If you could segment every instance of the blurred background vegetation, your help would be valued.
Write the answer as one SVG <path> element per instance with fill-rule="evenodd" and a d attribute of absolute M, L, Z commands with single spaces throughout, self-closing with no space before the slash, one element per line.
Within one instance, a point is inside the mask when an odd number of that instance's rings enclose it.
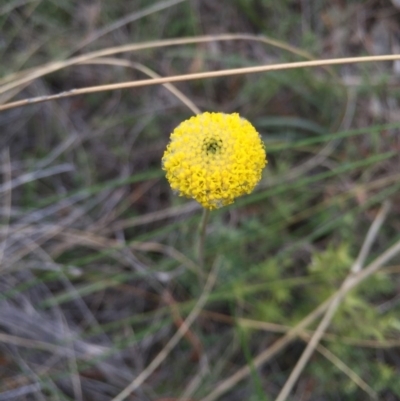
<path fill-rule="evenodd" d="M 338 289 L 348 273 L 384 200 L 393 204 L 367 258 L 368 263 L 400 239 L 400 113 L 399 62 L 386 62 L 313 69 L 302 69 L 181 82 L 173 86 L 183 97 L 160 85 L 70 97 L 0 112 L 0 400 L 111 400 L 135 379 L 165 347 L 204 291 L 198 276 L 195 247 L 201 211 L 197 203 L 172 194 L 159 163 L 172 129 L 193 113 L 188 106 L 192 101 L 202 111 L 238 112 L 254 124 L 265 142 L 269 163 L 255 192 L 210 215 L 205 250 L 207 271 L 215 267 L 216 280 L 205 305 L 190 329 L 157 369 L 126 400 L 204 400 L 218 385 L 246 365 L 252 371 L 243 380 L 234 382 L 220 400 L 274 401 L 301 354 L 316 324 L 259 367 L 253 360 Z M 0 5 L 0 102 L 55 94 L 76 88 L 143 79 L 154 73 L 163 76 L 303 60 L 397 53 L 400 48 L 400 2 L 384 0 L 134 0 L 1 0 Z M 400 400 L 400 265 L 398 256 L 345 297 L 316 351 L 304 369 L 290 399 L 307 401 L 376 399 L 390 401 Z M 199 38 L 213 34 L 213 40 L 168 46 L 164 43 L 134 51 L 115 52 L 88 62 L 64 67 L 47 74 L 46 65 L 99 50 L 182 37 Z"/>

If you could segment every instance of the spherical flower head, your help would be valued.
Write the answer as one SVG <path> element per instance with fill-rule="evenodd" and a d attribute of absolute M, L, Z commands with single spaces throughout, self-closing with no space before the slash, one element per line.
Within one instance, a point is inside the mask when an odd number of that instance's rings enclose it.
<path fill-rule="evenodd" d="M 173 132 L 162 159 L 162 167 L 166 172 L 166 177 L 172 188 L 182 196 L 193 198 L 207 209 L 215 209 L 233 203 L 234 199 L 242 195 L 251 193 L 261 178 L 262 171 L 267 162 L 264 145 L 258 133 L 252 125 L 236 113 L 230 114 L 205 112 L 182 122 Z"/>

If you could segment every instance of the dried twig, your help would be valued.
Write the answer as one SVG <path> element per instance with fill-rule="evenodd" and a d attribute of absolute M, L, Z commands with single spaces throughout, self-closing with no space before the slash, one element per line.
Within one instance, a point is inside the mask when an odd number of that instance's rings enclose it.
<path fill-rule="evenodd" d="M 283 349 L 306 328 L 327 310 L 332 301 L 337 297 L 343 297 L 351 290 L 373 274 L 386 263 L 400 252 L 400 240 L 390 247 L 372 262 L 364 269 L 358 273 L 353 275 L 346 281 L 346 285 L 342 287 L 324 302 L 320 305 L 291 330 L 260 354 L 253 360 L 253 366 L 256 368 L 262 365 Z M 208 396 L 204 397 L 201 401 L 214 401 L 221 395 L 225 393 L 251 373 L 251 369 L 247 364 L 218 385 Z"/>
<path fill-rule="evenodd" d="M 163 349 L 153 360 L 146 369 L 142 371 L 140 375 L 135 378 L 122 392 L 112 399 L 112 401 L 123 401 L 127 397 L 141 385 L 167 357 L 172 350 L 179 342 L 186 333 L 201 311 L 207 300 L 209 294 L 216 280 L 216 273 L 215 271 L 218 265 L 217 261 L 209 275 L 201 295 L 193 309 L 189 315 Z"/>
<path fill-rule="evenodd" d="M 307 68 L 324 67 L 334 65 L 352 64 L 382 61 L 394 61 L 400 59 L 400 55 L 391 55 L 341 58 L 284 63 L 241 68 L 227 69 L 217 71 L 204 72 L 170 76 L 172 77 L 166 77 L 133 81 L 74 89 L 56 94 L 25 99 L 0 105 L 0 111 L 23 106 L 80 95 L 99 92 L 132 88 L 186 81 L 247 74 L 303 68 Z M 34 75 L 32 79 L 37 78 Z M 5 88 L 0 88 L 1 91 Z M 55 70 L 60 68 L 53 68 Z"/>
<path fill-rule="evenodd" d="M 313 335 L 284 386 L 275 401 L 285 401 L 297 380 L 320 341 L 322 337 L 329 325 L 345 294 L 339 291 L 330 303 L 324 316 Z M 356 261 L 350 270 L 349 274 L 340 288 L 346 288 L 347 284 L 352 280 L 354 275 L 360 271 L 374 241 L 390 209 L 390 205 L 387 201 L 381 208 L 369 230 L 358 257 Z"/>

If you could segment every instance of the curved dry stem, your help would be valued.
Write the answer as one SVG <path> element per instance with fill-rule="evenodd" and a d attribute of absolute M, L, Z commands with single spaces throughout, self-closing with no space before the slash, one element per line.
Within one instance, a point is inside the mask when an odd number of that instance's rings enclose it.
<path fill-rule="evenodd" d="M 160 78 L 135 81 L 131 81 L 113 84 L 101 85 L 71 90 L 53 95 L 35 97 L 8 103 L 0 106 L 0 111 L 23 106 L 80 95 L 99 92 L 141 87 L 169 83 L 229 76 L 267 72 L 301 68 L 308 68 L 323 67 L 335 65 L 362 63 L 381 61 L 392 61 L 400 59 L 400 55 L 383 55 L 379 56 L 355 57 L 331 59 L 284 63 L 241 68 L 227 69 L 216 71 L 186 74 Z"/>
<path fill-rule="evenodd" d="M 223 34 L 221 35 L 208 35 L 202 36 L 163 40 L 118 46 L 104 49 L 71 58 L 70 59 L 47 63 L 39 67 L 29 69 L 16 73 L 9 74 L 0 80 L 0 85 L 8 83 L 10 84 L 0 88 L 0 94 L 10 89 L 32 80 L 67 67 L 98 58 L 118 54 L 155 48 L 203 43 L 218 41 L 245 40 L 259 42 L 279 48 L 308 59 L 314 59 L 313 55 L 307 52 L 282 42 L 263 36 L 258 36 L 246 34 Z"/>
<path fill-rule="evenodd" d="M 146 75 L 155 79 L 160 78 L 161 76 L 146 66 L 140 63 L 114 58 L 100 58 L 81 63 L 84 64 L 97 64 L 104 65 L 104 64 L 120 66 L 131 68 L 140 71 Z M 195 114 L 200 114 L 201 112 L 199 108 L 181 91 L 171 84 L 167 83 L 167 84 L 162 85 L 173 94 Z"/>

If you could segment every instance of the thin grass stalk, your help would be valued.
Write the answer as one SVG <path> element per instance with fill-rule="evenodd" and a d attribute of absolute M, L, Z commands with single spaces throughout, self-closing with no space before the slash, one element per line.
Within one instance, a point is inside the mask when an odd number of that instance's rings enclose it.
<path fill-rule="evenodd" d="M 400 60 L 400 54 L 393 55 L 389 55 L 373 56 L 340 58 L 319 60 L 283 63 L 250 67 L 227 69 L 216 71 L 205 72 L 186 74 L 152 79 L 148 79 L 111 84 L 101 85 L 71 90 L 52 95 L 35 97 L 21 100 L 0 105 L 0 111 L 23 106 L 79 95 L 93 93 L 154 85 L 210 78 L 249 74 L 274 71 L 280 71 L 301 68 L 307 68 L 324 67 L 334 65 L 353 64 L 370 62 L 389 61 Z"/>
<path fill-rule="evenodd" d="M 201 280 L 203 279 L 204 275 L 204 250 L 207 224 L 209 219 L 210 214 L 210 210 L 204 208 L 203 211 L 202 218 L 199 227 L 198 247 L 197 249 L 198 263 L 201 270 L 199 276 Z"/>

